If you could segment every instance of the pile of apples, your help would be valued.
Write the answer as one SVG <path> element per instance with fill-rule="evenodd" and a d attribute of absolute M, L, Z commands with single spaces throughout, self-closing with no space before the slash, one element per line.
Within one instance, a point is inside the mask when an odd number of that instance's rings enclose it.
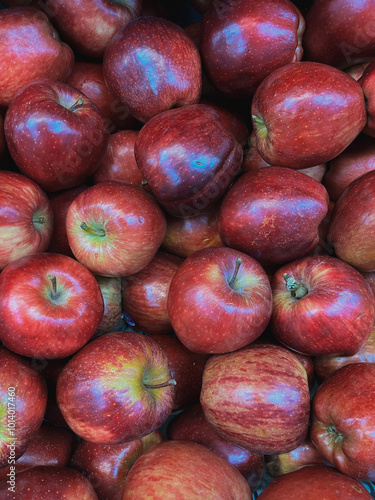
<path fill-rule="evenodd" d="M 0 499 L 87 500 L 232 500 L 375 499 L 375 157 L 375 5 L 374 1 L 316 0 L 311 1 L 267 0 L 8 0 L 1 3 L 0 20 Z"/>

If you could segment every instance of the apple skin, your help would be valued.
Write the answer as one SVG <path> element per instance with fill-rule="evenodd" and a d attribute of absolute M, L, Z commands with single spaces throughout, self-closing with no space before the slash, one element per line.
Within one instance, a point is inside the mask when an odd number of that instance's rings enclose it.
<path fill-rule="evenodd" d="M 264 79 L 255 92 L 251 107 L 252 120 L 256 138 L 256 145 L 261 156 L 270 164 L 298 169 L 325 163 L 339 154 L 355 139 L 365 126 L 367 119 L 364 95 L 360 84 L 341 70 L 325 64 L 308 61 L 303 61 L 298 63 L 288 64 L 274 71 Z M 327 137 L 331 138 L 328 142 Z"/>
<path fill-rule="evenodd" d="M 278 340 L 290 348 L 311 356 L 351 356 L 358 352 L 368 340 L 374 323 L 375 313 L 375 298 L 369 285 L 360 273 L 354 268 L 336 257 L 324 255 L 313 255 L 288 263 L 277 270 L 272 278 L 273 307 L 270 327 L 273 334 Z M 292 279 L 288 284 L 287 275 L 295 280 L 295 289 L 291 289 Z"/>
<path fill-rule="evenodd" d="M 111 445 L 106 445 L 89 442 L 81 440 L 75 450 L 70 463 L 70 467 L 76 469 L 88 478 L 96 491 L 99 500 L 121 500 L 122 493 L 127 475 L 130 469 L 137 459 L 148 449 L 164 440 L 161 432 L 157 430 L 141 438 L 123 444 Z"/>
<path fill-rule="evenodd" d="M 251 96 L 262 80 L 274 70 L 284 65 L 298 61 L 302 58 L 303 51 L 301 43 L 305 25 L 304 18 L 296 6 L 287 0 L 274 0 L 266 2 L 262 0 L 237 0 L 233 2 L 229 0 L 218 2 L 213 2 L 201 21 L 201 35 L 200 48 L 203 64 L 209 78 L 220 91 L 231 97 L 238 97 Z"/>
<path fill-rule="evenodd" d="M 71 72 L 74 64 L 74 55 L 72 49 L 65 43 L 61 42 L 59 36 L 46 15 L 37 8 L 27 6 L 4 9 L 0 11 L 0 33 L 2 58 L 1 56 L 0 71 L 3 76 L 0 88 L 0 107 L 7 107 L 18 91 L 34 80 L 41 78 L 48 78 L 65 81 Z"/>
<path fill-rule="evenodd" d="M 374 31 L 374 6 L 372 0 L 364 0 L 352 2 L 343 0 L 314 0 L 306 16 L 306 28 L 303 39 L 304 55 L 307 60 L 320 62 L 343 69 L 364 62 L 368 62 L 373 58 L 375 46 Z"/>
<path fill-rule="evenodd" d="M 56 390 L 58 406 L 71 429 L 84 440 L 102 444 L 118 444 L 143 437 L 160 427 L 168 417 L 173 407 L 175 381 L 171 377 L 166 354 L 156 341 L 147 336 L 131 332 L 112 332 L 93 340 L 71 358 L 58 377 Z M 77 406 L 77 397 L 81 404 Z"/>
<path fill-rule="evenodd" d="M 168 20 L 151 16 L 141 16 L 122 27 L 112 39 L 104 53 L 103 62 L 103 70 L 105 79 L 109 88 L 129 109 L 132 115 L 141 122 L 145 122 L 155 115 L 173 107 L 197 103 L 200 97 L 202 76 L 201 61 L 198 49 L 181 27 Z"/>
<path fill-rule="evenodd" d="M 183 440 L 196 442 L 205 446 L 239 470 L 245 478 L 254 492 L 258 487 L 265 468 L 264 457 L 262 454 L 248 450 L 233 443 L 221 437 L 205 418 L 201 405 L 196 403 L 175 416 L 170 422 L 167 428 L 167 435 L 169 440 Z"/>
<path fill-rule="evenodd" d="M 99 325 L 103 315 L 103 301 L 99 286 L 94 277 L 83 265 L 68 256 L 44 252 L 23 257 L 7 265 L 0 275 L 0 340 L 11 350 L 25 356 L 45 359 L 64 358 L 74 353 L 89 341 Z M 56 286 L 54 291 L 54 277 Z"/>
<path fill-rule="evenodd" d="M 15 478 L 14 490 L 9 490 L 10 485 L 5 480 L 0 485 L 0 496 L 2 499 L 17 500 L 27 499 L 31 500 L 35 499 L 52 500 L 60 499 L 69 500 L 77 500 L 78 498 L 86 500 L 99 500 L 93 487 L 87 478 L 77 471 L 68 467 L 46 466 L 36 466 L 19 472 Z M 12 491 L 16 492 L 15 496 Z"/>
<path fill-rule="evenodd" d="M 272 308 L 271 288 L 267 274 L 257 261 L 251 257 L 234 249 L 224 247 L 222 248 L 206 248 L 191 254 L 178 268 L 170 284 L 167 303 L 168 315 L 174 331 L 181 342 L 193 352 L 210 354 L 230 352 L 248 345 L 262 334 L 270 319 Z"/>
<path fill-rule="evenodd" d="M 361 76 L 358 81 L 361 86 L 366 100 L 367 120 L 366 126 L 364 127 L 363 132 L 371 137 L 375 137 L 375 65 L 373 61 L 371 61 L 366 68 Z"/>
<path fill-rule="evenodd" d="M 206 364 L 203 376 L 200 400 L 206 419 L 222 437 L 247 449 L 264 454 L 284 453 L 292 450 L 301 445 L 307 435 L 310 411 L 310 397 L 306 371 L 299 359 L 289 350 L 281 346 L 257 344 L 255 343 L 235 352 L 211 356 Z"/>
<path fill-rule="evenodd" d="M 68 84 L 47 79 L 40 79 L 32 82 L 18 93 L 9 106 L 5 118 L 4 129 L 9 152 L 22 173 L 31 178 L 48 192 L 71 188 L 82 184 L 98 167 L 107 149 L 109 137 L 104 119 L 96 106 L 82 93 Z"/>
<path fill-rule="evenodd" d="M 95 276 L 100 288 L 103 299 L 104 309 L 103 315 L 100 323 L 94 335 L 94 337 L 98 336 L 114 331 L 121 321 L 122 313 L 122 296 L 121 277 L 113 277 Z"/>
<path fill-rule="evenodd" d="M 375 420 L 375 364 L 369 363 L 353 363 L 341 367 L 331 375 L 319 386 L 312 399 L 311 422 L 310 436 L 312 441 L 318 448 L 326 460 L 343 473 L 360 480 L 375 481 L 375 461 L 374 430 Z"/>
<path fill-rule="evenodd" d="M 122 299 L 123 309 L 128 316 L 133 320 L 135 328 L 147 334 L 167 334 L 173 331 L 169 318 L 167 308 L 167 300 L 170 283 L 177 270 L 182 262 L 182 259 L 174 255 L 164 252 L 158 251 L 149 264 L 139 272 L 122 278 Z"/>
<path fill-rule="evenodd" d="M 326 190 L 322 184 L 306 175 L 288 168 L 273 166 L 242 174 L 239 178 L 229 189 L 224 197 L 220 207 L 219 216 L 219 234 L 224 244 L 248 254 L 259 261 L 264 266 L 279 265 L 307 254 L 317 246 L 319 240 L 318 227 L 328 211 L 329 198 Z"/>
<path fill-rule="evenodd" d="M 375 229 L 375 220 L 373 216 L 375 208 L 375 170 L 368 172 L 351 182 L 336 202 L 328 229 L 327 240 L 338 258 L 353 266 L 362 272 L 371 272 L 375 271 L 375 250 L 372 239 L 370 236 Z"/>
<path fill-rule="evenodd" d="M 206 447 L 190 441 L 171 440 L 160 443 L 143 453 L 131 468 L 126 480 L 122 500 L 137 500 L 147 497 L 151 500 L 173 500 L 177 498 L 215 500 L 251 500 L 252 496 L 250 487 L 239 471 Z"/>
<path fill-rule="evenodd" d="M 332 467 L 324 465 L 311 465 L 281 476 L 277 478 L 272 482 L 263 490 L 258 497 L 259 500 L 297 500 L 315 500 L 322 497 L 326 500 L 340 500 L 344 498 L 347 500 L 371 500 L 373 496 L 358 481 L 339 472 Z"/>
<path fill-rule="evenodd" d="M 68 210 L 66 222 L 68 240 L 73 253 L 77 259 L 81 263 L 95 274 L 106 276 L 127 276 L 135 273 L 146 267 L 155 255 L 163 240 L 166 230 L 166 221 L 162 209 L 152 196 L 141 188 L 125 182 L 115 181 L 104 181 L 90 187 L 74 199 Z"/>
<path fill-rule="evenodd" d="M 210 107 L 202 104 L 196 104 L 166 111 L 151 119 L 140 129 L 135 145 L 135 156 L 138 167 L 156 198 L 168 213 L 178 216 L 188 216 L 200 213 L 221 198 L 239 171 L 244 151 L 231 132 L 226 129 L 220 120 L 220 115 Z"/>
<path fill-rule="evenodd" d="M 41 375 L 32 368 L 30 361 L 1 346 L 0 351 L 1 372 L 0 381 L 0 401 L 1 415 L 0 424 L 1 428 L 0 443 L 0 468 L 15 464 L 16 460 L 24 453 L 31 440 L 35 437 L 42 423 L 47 402 L 47 390 L 45 382 Z"/>
<path fill-rule="evenodd" d="M 51 204 L 43 190 L 33 181 L 24 175 L 14 172 L 2 170 L 0 174 L 0 202 L 1 206 L 0 227 L 1 248 L 0 253 L 0 269 L 17 259 L 33 253 L 42 252 L 46 250 L 52 237 L 54 228 L 54 216 Z"/>
<path fill-rule="evenodd" d="M 209 355 L 194 353 L 185 347 L 175 335 L 161 335 L 153 335 L 152 339 L 156 341 L 163 349 L 167 356 L 172 378 L 176 381 L 173 409 L 174 412 L 180 410 L 185 407 L 199 401 L 203 372 Z"/>

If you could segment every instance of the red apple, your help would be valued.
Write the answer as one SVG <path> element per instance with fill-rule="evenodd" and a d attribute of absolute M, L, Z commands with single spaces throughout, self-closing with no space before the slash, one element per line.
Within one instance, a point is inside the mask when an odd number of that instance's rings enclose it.
<path fill-rule="evenodd" d="M 71 429 L 80 437 L 85 440 L 103 444 L 118 444 L 143 437 L 160 427 L 165 421 L 171 412 L 173 405 L 175 381 L 171 377 L 166 354 L 156 341 L 147 336 L 131 332 L 113 332 L 93 340 L 72 357 L 62 371 L 57 381 L 57 401 L 63 415 Z"/>
<path fill-rule="evenodd" d="M 201 91 L 201 62 L 198 49 L 181 27 L 168 20 L 151 16 L 142 16 L 123 26 L 112 39 L 105 52 L 103 62 L 104 75 L 109 88 L 129 109 L 132 115 L 137 119 L 144 122 L 161 112 L 174 107 L 198 102 Z"/>
<path fill-rule="evenodd" d="M 229 441 L 221 437 L 205 418 L 201 405 L 196 403 L 175 416 L 168 425 L 167 430 L 168 439 L 177 440 L 193 441 L 206 446 L 241 472 L 249 484 L 253 492 L 257 489 L 264 471 L 264 458 L 262 454 L 248 450 Z"/>
<path fill-rule="evenodd" d="M 100 323 L 95 333 L 95 337 L 113 331 L 117 331 L 116 327 L 119 326 L 122 315 L 122 294 L 121 277 L 113 277 L 95 276 L 100 288 L 103 299 L 104 309 L 103 315 Z"/>
<path fill-rule="evenodd" d="M 310 396 L 306 371 L 296 356 L 284 347 L 273 345 L 253 344 L 235 352 L 213 356 L 208 360 L 204 371 L 200 401 L 206 418 L 221 436 L 243 447 L 263 454 L 284 453 L 292 450 L 301 445 L 307 435 L 310 410 Z"/>
<path fill-rule="evenodd" d="M 31 365 L 29 361 L 1 346 L 0 353 L 1 372 L 0 377 L 0 398 L 1 402 L 0 425 L 1 430 L 0 437 L 0 466 L 9 468 L 8 472 L 13 476 L 17 459 L 24 453 L 27 447 L 38 431 L 42 423 L 47 402 L 47 391 L 45 382 L 41 375 Z"/>
<path fill-rule="evenodd" d="M 312 399 L 312 419 L 310 435 L 311 439 L 321 452 L 324 457 L 342 473 L 360 480 L 375 481 L 375 447 L 374 443 L 375 409 L 375 364 L 369 363 L 354 363 L 341 367 L 331 375 L 319 386 Z"/>
<path fill-rule="evenodd" d="M 249 485 L 240 473 L 233 467 L 206 447 L 197 443 L 185 441 L 166 441 L 156 445 L 142 454 L 131 468 L 126 480 L 122 500 L 137 500 L 147 497 L 151 500 L 185 498 L 191 500 L 233 500 L 251 500 L 252 496 Z"/>
<path fill-rule="evenodd" d="M 273 307 L 270 325 L 273 334 L 280 342 L 297 351 L 308 355 L 349 356 L 353 355 L 361 349 L 369 338 L 375 320 L 375 298 L 369 285 L 357 270 L 336 257 L 320 255 L 314 255 L 290 262 L 277 270 L 272 279 Z"/>
<path fill-rule="evenodd" d="M 0 106 L 7 107 L 15 95 L 19 91 L 26 85 L 39 78 L 50 78 L 56 80 L 66 80 L 71 72 L 74 64 L 74 57 L 72 49 L 60 40 L 59 36 L 46 15 L 37 8 L 24 6 L 0 10 L 0 28 L 1 50 L 2 55 L 0 65 L 0 71 L 3 76 L 0 86 Z"/>
<path fill-rule="evenodd" d="M 106 445 L 89 442 L 81 440 L 75 450 L 70 463 L 70 467 L 73 467 L 86 476 L 94 487 L 99 500 L 121 500 L 123 490 L 125 481 L 130 469 L 138 458 L 149 448 L 165 440 L 160 431 L 157 430 L 141 438 L 122 444 Z"/>
<path fill-rule="evenodd" d="M 135 156 L 138 167 L 157 199 L 167 212 L 180 217 L 198 214 L 220 199 L 239 171 L 243 155 L 242 147 L 220 121 L 220 116 L 216 111 L 206 105 L 196 104 L 166 111 L 151 119 L 140 130 L 135 143 Z"/>
<path fill-rule="evenodd" d="M 7 143 L 10 153 L 21 172 L 34 180 L 46 191 L 56 191 L 77 186 L 84 182 L 97 168 L 106 151 L 109 137 L 104 119 L 96 106 L 82 93 L 68 84 L 47 79 L 40 79 L 23 88 L 12 101 L 7 111 L 4 124 Z"/>
<path fill-rule="evenodd" d="M 265 488 L 258 497 L 259 500 L 299 500 L 302 498 L 305 500 L 315 500 L 319 498 L 326 500 L 359 500 L 371 500 L 373 496 L 357 480 L 348 477 L 342 474 L 332 467 L 321 465 L 311 465 L 277 478 Z"/>
<path fill-rule="evenodd" d="M 68 240 L 73 253 L 78 260 L 95 274 L 107 276 L 125 276 L 136 273 L 149 264 L 159 248 L 164 237 L 166 229 L 166 222 L 165 217 L 158 203 L 146 192 L 141 188 L 121 181 L 106 181 L 92 186 L 76 197 L 69 207 L 66 223 Z"/>
<path fill-rule="evenodd" d="M 271 288 L 266 272 L 255 259 L 234 249 L 225 247 L 221 248 L 208 248 L 195 252 L 182 263 L 172 279 L 169 290 L 167 306 L 170 322 L 179 340 L 191 351 L 201 353 L 221 353 L 233 351 L 249 344 L 259 337 L 265 329 L 270 319 L 272 308 Z"/>
<path fill-rule="evenodd" d="M 274 71 L 259 85 L 252 101 L 251 110 L 258 151 L 269 164 L 299 169 L 327 162 L 342 152 L 358 135 L 366 124 L 366 107 L 361 85 L 344 72 L 326 64 L 305 61 L 295 64 L 288 64 Z"/>
<path fill-rule="evenodd" d="M 94 277 L 83 265 L 68 256 L 50 253 L 38 253 L 21 258 L 7 265 L 0 275 L 0 340 L 11 350 L 25 356 L 48 359 L 68 357 L 86 344 L 95 332 L 102 318 L 103 312 L 103 301 L 99 286 Z"/>
<path fill-rule="evenodd" d="M 350 184 L 342 194 L 336 203 L 328 230 L 327 240 L 335 252 L 336 256 L 356 268 L 362 272 L 371 272 L 375 271 L 375 248 L 373 244 L 373 240 L 371 236 L 375 229 L 375 219 L 373 215 L 375 208 L 375 171 L 372 170 L 354 180 Z"/>
<path fill-rule="evenodd" d="M 315 248 L 319 241 L 318 227 L 328 210 L 329 199 L 327 191 L 322 184 L 308 176 L 285 167 L 268 167 L 245 173 L 229 188 L 220 206 L 219 221 L 219 234 L 224 244 L 250 255 L 265 266 L 278 265 L 303 256 Z"/>
<path fill-rule="evenodd" d="M 301 43 L 305 25 L 304 17 L 293 3 L 287 0 L 235 0 L 214 1 L 201 21 L 201 54 L 205 69 L 211 81 L 222 92 L 232 97 L 247 96 L 252 95 L 256 88 L 264 78 L 277 68 L 300 60 L 303 52 Z"/>
<path fill-rule="evenodd" d="M 0 270 L 11 262 L 29 254 L 45 251 L 48 247 L 54 228 L 54 219 L 52 207 L 44 191 L 32 180 L 22 174 L 1 170 L 0 175 L 0 203 L 1 207 L 0 226 L 1 247 L 0 252 Z"/>

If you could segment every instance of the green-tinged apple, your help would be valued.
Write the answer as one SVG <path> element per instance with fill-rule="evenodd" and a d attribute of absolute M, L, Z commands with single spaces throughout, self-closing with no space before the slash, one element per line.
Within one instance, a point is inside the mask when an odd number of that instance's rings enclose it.
<path fill-rule="evenodd" d="M 122 306 L 122 296 L 121 277 L 115 277 L 95 276 L 100 288 L 103 299 L 104 309 L 102 319 L 95 333 L 95 337 L 112 331 L 116 331 L 116 327 L 118 327 L 121 321 L 123 309 Z"/>

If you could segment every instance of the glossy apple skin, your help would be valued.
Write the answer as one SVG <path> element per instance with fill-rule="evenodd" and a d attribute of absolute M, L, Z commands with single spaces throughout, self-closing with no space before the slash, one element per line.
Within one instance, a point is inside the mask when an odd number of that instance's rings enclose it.
<path fill-rule="evenodd" d="M 125 182 L 115 181 L 104 181 L 89 188 L 79 195 L 70 205 L 66 218 L 68 240 L 73 253 L 78 260 L 95 274 L 107 276 L 127 276 L 141 270 L 152 260 L 160 246 L 166 232 L 166 222 L 164 214 L 158 203 L 143 189 Z M 84 222 L 87 226 L 86 230 L 81 227 Z"/>
<path fill-rule="evenodd" d="M 85 94 L 99 109 L 102 113 L 105 119 L 108 131 L 111 133 L 121 130 L 139 128 L 140 123 L 131 116 L 129 110 L 109 89 L 105 81 L 103 73 L 102 63 L 94 61 L 76 61 L 69 77 L 66 82 Z"/>
<path fill-rule="evenodd" d="M 169 214 L 180 216 L 191 216 L 201 212 L 220 199 L 239 171 L 243 155 L 242 147 L 221 122 L 218 113 L 209 107 L 201 104 L 195 104 L 163 112 L 146 123 L 139 132 L 135 145 L 135 156 L 138 167 L 156 198 Z"/>
<path fill-rule="evenodd" d="M 370 171 L 375 169 L 375 140 L 371 137 L 361 134 L 340 154 L 329 162 L 329 168 L 324 178 L 323 183 L 327 190 L 332 201 L 337 201 L 340 196 L 349 185 L 353 181 L 362 175 Z"/>
<path fill-rule="evenodd" d="M 328 230 L 327 238 L 328 242 L 334 250 L 337 257 L 353 266 L 362 272 L 371 272 L 375 271 L 375 251 L 372 239 L 368 236 L 373 234 L 375 221 L 373 215 L 375 208 L 375 171 L 371 171 L 352 181 L 336 202 Z"/>
<path fill-rule="evenodd" d="M 166 355 L 162 348 L 150 337 L 131 332 L 113 332 L 93 340 L 77 353 L 62 370 L 57 383 L 57 401 L 61 411 L 71 429 L 80 437 L 85 440 L 102 444 L 118 444 L 143 437 L 160 427 L 171 413 L 174 396 L 174 382 L 171 376 Z M 77 407 L 77 398 L 82 404 Z"/>
<path fill-rule="evenodd" d="M 68 84 L 47 79 L 41 79 L 31 83 L 19 92 L 10 105 L 5 116 L 4 129 L 9 152 L 22 173 L 31 178 L 48 192 L 71 188 L 82 184 L 97 168 L 107 148 L 109 137 L 104 119 L 96 106 L 82 93 Z"/>
<path fill-rule="evenodd" d="M 274 70 L 284 65 L 298 61 L 302 58 L 303 51 L 301 43 L 305 25 L 304 19 L 297 7 L 287 0 L 274 0 L 266 2 L 262 0 L 239 0 L 235 2 L 225 0 L 221 2 L 214 2 L 203 17 L 201 24 L 201 54 L 204 67 L 210 80 L 221 92 L 232 97 L 251 96 L 262 80 Z"/>
<path fill-rule="evenodd" d="M 122 314 L 122 296 L 121 277 L 113 277 L 95 276 L 100 288 L 103 299 L 104 309 L 103 315 L 100 323 L 95 333 L 95 337 L 115 330 L 116 326 L 118 326 L 120 322 Z"/>
<path fill-rule="evenodd" d="M 107 151 L 99 167 L 92 176 L 94 184 L 108 180 L 115 180 L 127 182 L 138 186 L 142 186 L 143 177 L 139 169 L 135 159 L 134 149 L 138 131 L 132 130 L 121 130 L 110 135 L 110 137 Z"/>
<path fill-rule="evenodd" d="M 306 371 L 296 356 L 284 346 L 253 344 L 235 352 L 213 356 L 207 361 L 203 376 L 200 401 L 206 418 L 221 436 L 243 447 L 263 454 L 284 453 L 292 450 L 301 445 L 307 435 L 310 410 L 310 397 Z"/>
<path fill-rule="evenodd" d="M 46 15 L 36 8 L 24 6 L 0 10 L 0 32 L 2 57 L 0 64 L 0 71 L 3 76 L 0 88 L 0 106 L 6 108 L 18 91 L 31 82 L 39 78 L 48 78 L 65 81 L 71 72 L 74 64 L 74 55 L 72 49 L 65 43 L 61 42 L 59 36 Z"/>
<path fill-rule="evenodd" d="M 129 109 L 132 115 L 141 122 L 145 122 L 152 117 L 172 107 L 181 106 L 198 102 L 201 92 L 201 61 L 198 49 L 192 41 L 178 25 L 168 20 L 151 16 L 142 16 L 132 21 L 120 29 L 111 41 L 105 52 L 103 60 L 103 68 L 105 79 L 109 88 Z"/>
<path fill-rule="evenodd" d="M 245 173 L 229 188 L 221 204 L 219 214 L 219 234 L 224 244 L 248 254 L 265 266 L 282 264 L 305 255 L 317 245 L 319 240 L 318 227 L 328 211 L 329 196 L 326 190 L 320 183 L 306 175 L 284 167 L 268 167 Z"/>
<path fill-rule="evenodd" d="M 51 205 L 44 191 L 33 181 L 24 175 L 14 172 L 2 170 L 0 174 L 0 203 L 1 207 L 0 222 L 0 236 L 1 240 L 0 255 L 0 270 L 11 262 L 26 255 L 46 250 L 52 237 L 54 226 L 54 217 Z"/>
<path fill-rule="evenodd" d="M 188 498 L 192 500 L 204 499 L 209 500 L 251 500 L 252 496 L 249 485 L 240 473 L 233 467 L 206 447 L 197 443 L 177 440 L 178 441 L 165 441 L 144 452 L 131 469 L 126 481 L 123 495 L 121 500 L 134 500 L 147 497 L 151 500 L 156 500 L 160 499 L 171 500 L 178 498 Z"/>
<path fill-rule="evenodd" d="M 167 306 L 170 321 L 174 331 L 179 339 L 186 347 L 194 352 L 211 354 L 230 352 L 250 344 L 263 333 L 269 321 L 272 308 L 271 288 L 267 274 L 257 261 L 251 257 L 234 249 L 224 247 L 222 248 L 208 248 L 195 252 L 182 263 L 172 279 L 169 290 Z M 230 283 L 235 273 L 237 259 L 243 259 L 232 284 Z"/>
<path fill-rule="evenodd" d="M 45 500 L 55 500 L 59 498 L 64 498 L 64 500 L 77 500 L 78 498 L 86 500 L 99 500 L 93 487 L 87 478 L 77 471 L 67 467 L 45 466 L 36 466 L 16 473 L 15 484 L 16 497 L 9 489 L 9 484 L 3 481 L 0 485 L 0 495 L 4 500 L 29 499 L 39 498 Z"/>
<path fill-rule="evenodd" d="M 45 382 L 41 375 L 32 368 L 30 361 L 1 346 L 0 351 L 1 372 L 0 381 L 0 404 L 1 412 L 0 425 L 1 429 L 0 438 L 0 467 L 7 467 L 15 464 L 16 460 L 24 453 L 30 442 L 35 436 L 42 423 L 47 402 L 47 391 Z"/>
<path fill-rule="evenodd" d="M 176 381 L 173 411 L 177 411 L 194 403 L 199 401 L 200 392 L 202 384 L 202 378 L 205 365 L 209 355 L 194 353 L 185 347 L 177 337 L 172 335 L 153 335 L 152 337 L 163 349 L 167 356 L 172 378 Z"/>
<path fill-rule="evenodd" d="M 164 252 L 158 251 L 149 264 L 139 272 L 130 276 L 122 277 L 122 297 L 123 309 L 128 316 L 132 319 L 135 324 L 135 328 L 147 334 L 168 334 L 173 330 L 169 318 L 167 308 L 167 300 L 170 283 L 177 270 L 182 262 L 181 258 Z"/>
<path fill-rule="evenodd" d="M 98 444 L 81 440 L 75 450 L 70 463 L 70 467 L 76 469 L 88 478 L 96 491 L 99 500 L 104 500 L 108 499 L 117 500 L 121 500 L 122 493 L 127 475 L 129 471 L 137 459 L 148 449 L 164 440 L 161 432 L 157 430 L 141 438 L 123 444 L 109 445 Z"/>
<path fill-rule="evenodd" d="M 306 28 L 303 40 L 303 45 L 306 59 L 331 65 L 343 69 L 359 63 L 370 61 L 373 57 L 375 45 L 373 30 L 374 6 L 372 0 L 365 0 L 350 2 L 343 0 L 314 0 L 306 16 Z"/>
<path fill-rule="evenodd" d="M 363 132 L 371 137 L 375 137 L 375 65 L 373 61 L 371 61 L 362 74 L 358 81 L 361 86 L 366 100 L 367 120 L 366 126 L 364 127 Z"/>
<path fill-rule="evenodd" d="M 219 211 L 218 204 L 213 204 L 202 213 L 188 217 L 177 217 L 170 214 L 166 214 L 167 226 L 166 233 L 161 246 L 165 250 L 170 253 L 186 258 L 194 252 L 201 249 L 209 247 L 220 247 L 224 246 L 220 238 L 218 230 L 218 221 Z"/>
<path fill-rule="evenodd" d="M 340 500 L 343 498 L 350 500 L 371 500 L 373 496 L 356 480 L 346 476 L 333 468 L 325 465 L 311 465 L 281 476 L 277 478 L 265 488 L 263 492 L 258 496 L 259 500 L 296 500 L 316 500 L 316 498 L 323 498 L 327 500 Z"/>
<path fill-rule="evenodd" d="M 103 301 L 99 286 L 94 277 L 82 264 L 67 256 L 45 252 L 27 256 L 7 265 L 0 275 L 0 340 L 10 349 L 25 356 L 46 359 L 63 358 L 72 354 L 85 345 L 95 332 L 103 316 Z M 56 294 L 53 290 L 52 277 L 56 277 Z"/>
<path fill-rule="evenodd" d="M 341 472 L 356 479 L 374 481 L 375 477 L 374 469 L 375 457 L 374 435 L 375 405 L 374 391 L 375 387 L 375 364 L 369 363 L 353 363 L 341 367 L 331 375 L 319 386 L 312 399 L 311 424 L 310 436 L 312 441 L 318 448 L 326 459 Z"/>
<path fill-rule="evenodd" d="M 361 349 L 369 338 L 373 326 L 375 315 L 375 300 L 371 288 L 363 277 L 356 269 L 335 257 L 323 255 L 313 255 L 291 262 L 278 269 L 272 278 L 273 308 L 270 324 L 273 335 L 281 342 L 287 346 L 299 352 L 313 356 L 323 355 L 330 356 L 352 356 Z M 288 288 L 284 277 L 285 273 L 289 274 L 297 283 L 307 288 L 307 293 L 299 299 Z"/>
<path fill-rule="evenodd" d="M 252 121 L 256 136 L 256 142 L 259 153 L 269 164 L 299 169 L 325 163 L 339 154 L 354 140 L 364 127 L 367 119 L 364 96 L 360 84 L 341 70 L 321 63 L 303 61 L 296 64 L 290 64 L 276 70 L 262 81 L 255 93 L 251 106 Z M 328 142 L 327 137 L 331 138 Z"/>
<path fill-rule="evenodd" d="M 264 469 L 264 458 L 262 454 L 248 450 L 233 443 L 221 437 L 205 418 L 201 405 L 196 403 L 175 416 L 168 425 L 167 430 L 168 439 L 173 440 L 179 440 L 192 441 L 206 446 L 219 456 L 238 469 L 245 478 L 254 492 L 259 485 Z"/>

